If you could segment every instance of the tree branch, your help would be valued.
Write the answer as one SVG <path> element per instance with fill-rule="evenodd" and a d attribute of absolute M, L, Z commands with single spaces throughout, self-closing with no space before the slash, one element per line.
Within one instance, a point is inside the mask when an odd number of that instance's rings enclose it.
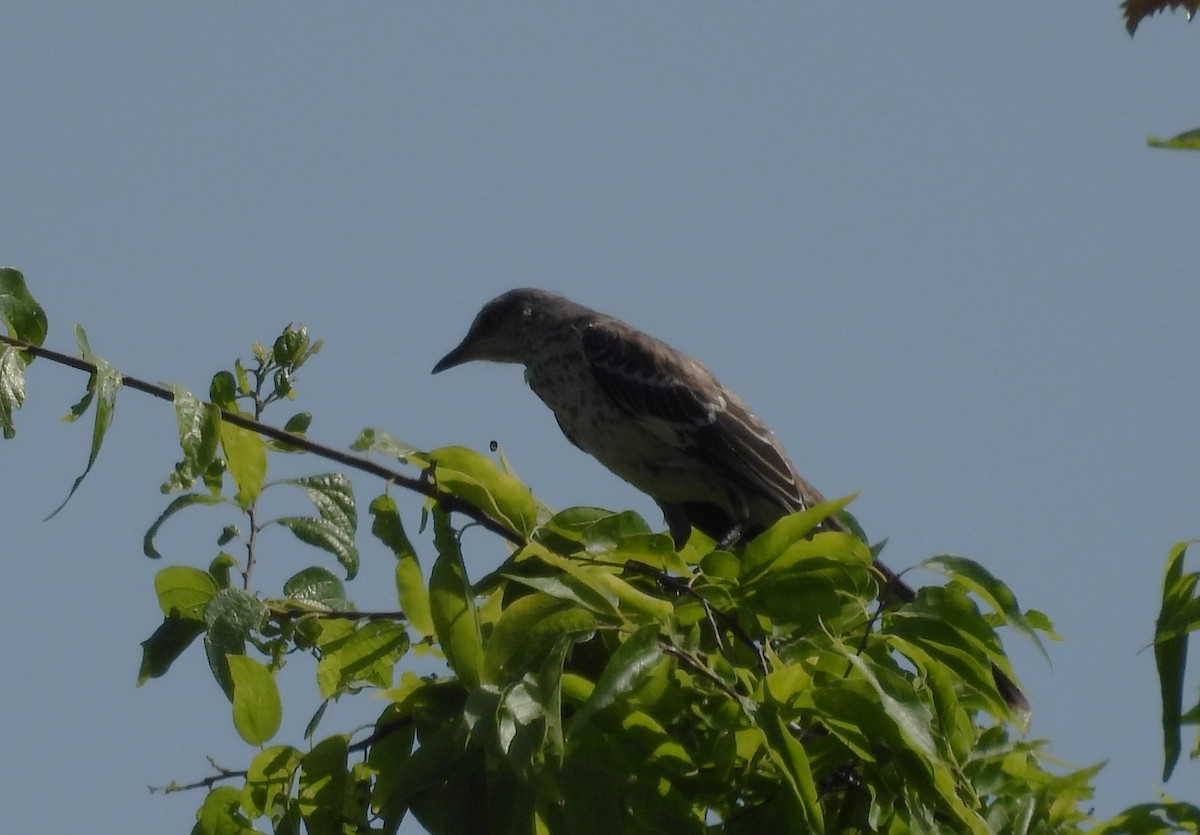
<path fill-rule="evenodd" d="M 231 770 L 220 765 L 209 755 L 208 760 L 216 773 L 202 779 L 186 784 L 180 784 L 173 781 L 165 786 L 148 786 L 150 793 L 173 793 L 205 788 L 210 789 L 218 782 L 235 779 L 245 779 L 248 775 L 248 770 Z M 347 753 L 359 753 L 365 751 L 377 742 L 396 732 L 413 724 L 415 720 L 412 716 L 405 716 L 375 729 L 365 738 L 348 746 Z"/>
<path fill-rule="evenodd" d="M 296 447 L 341 465 L 370 475 L 435 500 L 447 511 L 461 513 L 488 530 L 518 546 L 525 545 L 525 539 L 462 498 L 438 490 L 435 484 L 419 477 L 413 477 L 379 464 L 363 456 L 351 454 L 233 412 L 221 409 L 221 417 L 225 422 L 253 431 L 261 435 Z M 92 374 L 97 372 L 96 365 L 76 357 L 0 334 L 0 342 L 59 364 Z M 122 375 L 122 385 L 168 402 L 173 402 L 173 395 L 170 389 L 132 376 Z"/>
<path fill-rule="evenodd" d="M 248 770 L 231 770 L 219 765 L 210 755 L 208 759 L 210 765 L 215 769 L 216 773 L 206 778 L 186 784 L 179 784 L 174 781 L 165 786 L 147 786 L 151 794 L 160 792 L 166 794 L 205 788 L 212 788 L 216 783 L 229 779 L 246 778 Z"/>
<path fill-rule="evenodd" d="M 409 620 L 403 611 L 371 611 L 337 610 L 322 611 L 311 609 L 291 608 L 272 606 L 269 602 L 266 607 L 271 615 L 282 620 L 299 620 L 305 618 L 309 618 L 321 620 L 346 620 L 350 621 L 381 620 L 404 622 Z"/>

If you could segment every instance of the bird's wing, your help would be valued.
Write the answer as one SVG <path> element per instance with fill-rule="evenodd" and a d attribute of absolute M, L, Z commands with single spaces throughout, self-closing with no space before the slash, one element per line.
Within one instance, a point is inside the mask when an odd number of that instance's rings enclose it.
<path fill-rule="evenodd" d="M 633 417 L 660 420 L 681 429 L 698 429 L 711 424 L 716 410 L 721 408 L 706 387 L 696 384 L 695 375 L 679 359 L 681 355 L 654 339 L 618 321 L 601 319 L 587 324 L 581 333 L 584 354 L 599 385 L 614 402 Z"/>
<path fill-rule="evenodd" d="M 581 332 L 584 353 L 598 384 L 613 401 L 634 419 L 662 422 L 682 437 L 694 439 L 689 454 L 699 455 L 748 494 L 764 497 L 786 510 L 804 508 L 820 495 L 798 477 L 771 430 L 734 395 L 726 390 L 701 363 L 680 353 L 661 342 L 617 320 L 603 319 L 589 323 Z"/>

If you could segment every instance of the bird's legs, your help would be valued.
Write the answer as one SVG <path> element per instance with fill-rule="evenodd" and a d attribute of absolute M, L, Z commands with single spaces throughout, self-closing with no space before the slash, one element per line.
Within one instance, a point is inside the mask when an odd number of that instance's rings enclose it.
<path fill-rule="evenodd" d="M 676 552 L 681 550 L 686 544 L 691 534 L 692 524 L 683 508 L 679 505 L 660 503 L 660 507 L 662 511 L 675 547 Z"/>
<path fill-rule="evenodd" d="M 689 539 L 693 526 L 716 540 L 715 549 L 728 550 L 739 542 L 751 531 L 749 523 L 749 507 L 741 493 L 729 492 L 729 506 L 706 502 L 681 504 L 659 503 L 677 551 L 683 548 Z"/>
<path fill-rule="evenodd" d="M 718 550 L 728 550 L 740 541 L 745 531 L 745 521 L 738 521 L 733 526 L 717 543 L 715 547 Z"/>
<path fill-rule="evenodd" d="M 733 524 L 719 539 L 716 546 L 717 550 L 728 550 L 734 545 L 738 543 L 747 532 L 747 528 L 750 516 L 750 510 L 744 495 L 739 492 L 731 490 L 729 495 L 733 512 Z"/>

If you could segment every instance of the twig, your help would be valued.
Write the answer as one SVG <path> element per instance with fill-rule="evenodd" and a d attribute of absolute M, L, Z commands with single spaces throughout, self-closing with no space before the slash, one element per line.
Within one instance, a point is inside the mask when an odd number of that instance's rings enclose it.
<path fill-rule="evenodd" d="M 765 677 L 771 671 L 764 649 L 741 628 L 737 621 L 714 607 L 706 598 L 684 581 L 637 560 L 627 560 L 624 566 L 626 570 L 652 578 L 662 590 L 691 597 L 700 603 L 705 613 L 719 651 L 725 656 L 725 648 L 718 623 L 722 625 L 756 654 L 760 670 Z"/>
<path fill-rule="evenodd" d="M 710 681 L 720 690 L 739 704 L 743 704 L 746 697 L 740 694 L 698 659 L 660 635 L 659 644 L 661 651 L 677 658 L 694 671 Z"/>
<path fill-rule="evenodd" d="M 172 793 L 212 787 L 219 782 L 236 779 L 245 779 L 248 775 L 248 770 L 233 770 L 222 767 L 210 756 L 208 760 L 216 773 L 200 780 L 185 784 L 172 783 L 161 787 L 148 786 L 150 793 Z M 347 753 L 358 753 L 366 750 L 372 745 L 393 733 L 411 725 L 416 720 L 411 716 L 405 716 L 376 729 L 370 735 L 356 743 L 348 746 Z"/>
<path fill-rule="evenodd" d="M 406 621 L 407 617 L 403 611 L 369 611 L 335 610 L 325 611 L 310 609 L 288 608 L 278 608 L 267 605 L 271 615 L 282 620 L 299 620 L 303 618 L 310 617 L 317 619 L 358 621 L 365 620 L 379 620 Z"/>
<path fill-rule="evenodd" d="M 210 765 L 215 769 L 216 773 L 206 778 L 190 783 L 181 785 L 173 781 L 165 786 L 147 786 L 151 794 L 161 792 L 166 794 L 204 788 L 211 788 L 218 782 L 230 779 L 244 778 L 248 775 L 248 770 L 231 770 L 220 765 L 209 755 L 208 760 Z"/>
<path fill-rule="evenodd" d="M 439 490 L 430 480 L 409 476 L 377 463 L 363 456 L 351 454 L 233 412 L 222 409 L 221 416 L 224 421 L 267 437 L 302 449 L 319 457 L 379 478 L 437 501 L 446 511 L 460 513 L 470 518 L 486 529 L 518 546 L 525 545 L 525 538 L 486 515 L 483 511 L 461 498 Z M 95 364 L 60 352 L 0 334 L 0 341 L 39 357 L 91 374 L 97 371 Z M 172 403 L 174 398 L 170 389 L 132 376 L 122 375 L 122 385 Z"/>

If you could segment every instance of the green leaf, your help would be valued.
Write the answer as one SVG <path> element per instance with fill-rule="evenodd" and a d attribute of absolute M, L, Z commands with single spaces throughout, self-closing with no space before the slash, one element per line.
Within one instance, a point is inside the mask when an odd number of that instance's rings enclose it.
<path fill-rule="evenodd" d="M 753 577 L 766 568 L 768 564 L 780 556 L 791 545 L 808 537 L 822 521 L 841 510 L 853 500 L 854 496 L 821 503 L 807 510 L 785 516 L 747 544 L 742 554 L 742 565 L 743 577 Z"/>
<path fill-rule="evenodd" d="M 769 617 L 776 627 L 806 632 L 828 628 L 829 624 L 842 622 L 847 613 L 862 611 L 862 598 L 874 595 L 875 582 L 871 568 L 871 552 L 859 538 L 840 532 L 826 532 L 793 541 L 785 546 L 770 559 L 759 561 L 758 568 L 747 574 L 744 563 L 741 586 L 732 590 L 739 606 Z"/>
<path fill-rule="evenodd" d="M 1193 150 L 1200 150 L 1200 128 L 1184 131 L 1169 139 L 1164 140 L 1151 136 L 1147 138 L 1147 144 L 1151 147 L 1170 149 Z"/>
<path fill-rule="evenodd" d="M 561 641 L 554 644 L 538 661 L 537 670 L 531 670 L 502 689 L 500 701 L 490 713 L 494 715 L 495 731 L 500 750 L 507 758 L 512 769 L 520 780 L 535 779 L 540 764 L 548 760 L 561 761 L 563 742 L 561 726 L 561 671 L 570 646 L 567 642 Z"/>
<path fill-rule="evenodd" d="M 525 671 L 559 646 L 588 640 L 596 630 L 596 619 L 590 612 L 570 602 L 540 593 L 533 593 L 517 599 L 506 608 L 492 631 L 486 646 L 483 671 L 483 683 L 504 684 L 522 676 Z"/>
<path fill-rule="evenodd" d="M 520 480 L 502 470 L 490 459 L 468 448 L 452 446 L 431 451 L 427 456 L 435 464 L 434 479 L 439 489 L 460 497 L 524 538 L 528 538 L 537 524 L 537 504 L 531 492 Z"/>
<path fill-rule="evenodd" d="M 567 573 L 546 576 L 534 575 L 506 574 L 502 575 L 505 579 L 544 593 L 555 598 L 575 603 L 590 611 L 605 617 L 621 618 L 619 601 L 609 594 L 597 583 L 590 582 L 586 579 L 590 573 L 581 571 L 578 577 Z M 598 576 L 600 572 L 591 572 L 591 576 Z"/>
<path fill-rule="evenodd" d="M 5 344 L 0 350 L 0 426 L 6 439 L 12 439 L 15 435 L 14 413 L 22 407 L 25 397 L 25 386 L 24 371 L 26 363 L 19 351 L 11 346 Z"/>
<path fill-rule="evenodd" d="M 285 424 L 284 429 L 288 432 L 303 436 L 307 431 L 312 421 L 312 414 L 308 412 L 299 412 L 292 416 Z"/>
<path fill-rule="evenodd" d="M 166 617 L 197 621 L 203 624 L 205 608 L 209 602 L 220 590 L 214 577 L 207 572 L 188 566 L 170 566 L 158 572 L 154 581 L 155 588 L 161 610 Z"/>
<path fill-rule="evenodd" d="M 252 594 L 241 589 L 227 588 L 219 591 L 205 607 L 205 621 L 208 627 L 205 637 L 205 646 L 211 671 L 229 699 L 233 699 L 233 681 L 230 674 L 227 656 L 244 654 L 246 641 L 259 629 L 266 615 L 266 605 Z"/>
<path fill-rule="evenodd" d="M 1195 599 L 1195 590 L 1200 576 L 1195 572 L 1184 574 L 1183 564 L 1189 542 L 1176 543 L 1169 553 L 1163 583 L 1162 601 L 1156 625 L 1154 652 L 1160 685 L 1164 754 L 1163 782 L 1170 778 L 1181 751 L 1180 729 L 1182 708 L 1182 696 L 1188 644 L 1188 633 L 1177 629 L 1183 611 L 1190 607 Z"/>
<path fill-rule="evenodd" d="M 366 685 L 385 688 L 391 685 L 394 665 L 409 649 L 409 639 L 402 625 L 389 621 L 375 620 L 364 624 L 359 628 L 328 641 L 320 640 L 321 658 L 317 668 L 317 680 L 321 696 L 327 699 L 340 694 L 351 688 Z"/>
<path fill-rule="evenodd" d="M 0 318 L 6 325 L 9 336 L 39 346 L 43 344 L 48 328 L 47 318 L 41 307 L 28 291 L 22 273 L 15 269 L 6 267 L 0 269 Z"/>
<path fill-rule="evenodd" d="M 549 652 L 544 655 L 539 665 L 527 673 L 522 684 L 535 700 L 542 715 L 541 720 L 545 727 L 543 751 L 537 752 L 540 759 L 551 759 L 561 765 L 565 750 L 565 739 L 562 720 L 562 678 L 567 657 L 573 651 L 574 641 L 562 640 Z"/>
<path fill-rule="evenodd" d="M 791 708 L 811 694 L 815 683 L 811 671 L 801 664 L 789 664 L 778 667 L 761 680 L 755 697 L 769 699 L 771 703 L 781 707 Z"/>
<path fill-rule="evenodd" d="M 655 667 L 662 657 L 662 651 L 659 642 L 659 628 L 657 624 L 649 624 L 641 627 L 623 641 L 612 655 L 589 698 L 573 716 L 570 723 L 569 734 L 586 723 L 592 717 L 632 691 L 649 671 Z"/>
<path fill-rule="evenodd" d="M 220 437 L 227 467 L 237 489 L 235 500 L 243 510 L 248 509 L 260 493 L 264 483 L 267 469 L 266 445 L 262 438 L 253 432 L 223 420 L 221 424 Z"/>
<path fill-rule="evenodd" d="M 232 412 L 237 412 L 236 399 L 238 392 L 238 384 L 233 374 L 228 371 L 221 371 L 214 375 L 210 383 L 209 400 L 219 408 Z"/>
<path fill-rule="evenodd" d="M 647 524 L 638 514 L 629 511 L 608 515 L 596 521 L 583 532 L 582 542 L 586 551 L 589 555 L 609 561 L 623 563 L 635 561 L 659 570 L 666 570 L 681 574 L 691 573 L 688 564 L 679 555 L 670 536 L 663 533 L 653 533 Z"/>
<path fill-rule="evenodd" d="M 900 638 L 911 641 L 952 669 L 960 681 L 989 701 L 987 708 L 996 715 L 1003 715 L 1004 708 L 999 698 L 990 668 L 991 663 L 1000 663 L 1006 660 L 994 630 L 962 586 L 950 585 L 945 587 L 930 586 L 921 589 L 912 603 L 902 609 L 888 615 L 889 632 Z"/>
<path fill-rule="evenodd" d="M 197 823 L 192 831 L 192 835 L 257 835 L 257 831 L 253 828 L 252 823 L 241 810 L 241 801 L 240 792 L 231 786 L 221 786 L 211 790 L 196 814 Z"/>
<path fill-rule="evenodd" d="M 631 511 L 610 514 L 598 519 L 583 531 L 582 541 L 588 554 L 601 554 L 615 549 L 627 538 L 635 536 L 652 534 L 650 527 L 640 515 Z"/>
<path fill-rule="evenodd" d="M 97 458 L 104 438 L 111 423 L 117 395 L 122 383 L 121 375 L 105 360 L 95 355 L 92 351 L 83 328 L 77 324 L 76 329 L 77 340 L 84 359 L 96 366 L 96 371 L 90 374 L 87 393 L 82 401 L 63 418 L 69 422 L 76 420 L 94 398 L 96 404 L 91 447 L 87 464 L 82 474 L 76 478 L 66 498 L 46 519 L 51 518 L 62 510 L 91 470 Z"/>
<path fill-rule="evenodd" d="M 176 466 L 161 488 L 164 493 L 190 488 L 196 478 L 202 477 L 216 457 L 220 435 L 221 420 L 220 409 L 214 404 L 204 403 L 180 386 L 176 385 L 171 387 L 174 395 L 173 401 L 183 458 Z"/>
<path fill-rule="evenodd" d="M 162 525 L 174 514 L 187 507 L 198 504 L 207 505 L 213 505 L 225 502 L 222 497 L 199 494 L 185 494 L 174 499 L 153 523 L 144 536 L 143 543 L 143 551 L 146 556 L 155 559 L 161 558 L 162 554 L 156 548 L 153 541 Z"/>
<path fill-rule="evenodd" d="M 965 586 L 985 600 L 997 612 L 1002 614 L 1007 624 L 1031 640 L 1049 662 L 1049 656 L 1034 627 L 1026 618 L 1018 606 L 1015 596 L 1007 586 L 981 565 L 970 559 L 951 555 L 939 555 L 923 561 L 919 565 L 942 573 Z"/>
<path fill-rule="evenodd" d="M 312 414 L 308 412 L 301 412 L 292 416 L 284 426 L 284 430 L 300 437 L 304 437 L 312 421 Z M 272 448 L 284 452 L 303 452 L 302 448 L 294 444 L 272 439 L 269 443 Z"/>
<path fill-rule="evenodd" d="M 311 517 L 287 517 L 273 520 L 273 524 L 279 524 L 290 530 L 301 541 L 326 551 L 334 555 L 346 570 L 346 578 L 351 579 L 356 575 L 358 568 L 358 552 L 352 541 L 348 540 L 343 529 L 323 519 Z"/>
<path fill-rule="evenodd" d="M 547 577 L 526 577 L 518 575 L 506 575 L 511 579 L 555 596 L 574 600 L 597 614 L 614 616 L 626 623 L 667 623 L 675 610 L 671 602 L 641 591 L 615 573 L 618 567 L 611 565 L 582 565 L 576 560 L 560 557 L 536 543 L 526 548 L 526 553 L 561 571 L 563 575 Z"/>
<path fill-rule="evenodd" d="M 416 553 L 403 527 L 396 502 L 389 496 L 385 494 L 377 497 L 370 504 L 369 511 L 373 517 L 371 533 L 392 551 L 397 560 L 395 575 L 399 605 L 413 627 L 424 636 L 434 635 L 434 627 L 430 611 L 429 596 Z"/>
<path fill-rule="evenodd" d="M 272 358 L 276 364 L 286 366 L 296 363 L 302 356 L 308 344 L 307 328 L 303 326 L 294 329 L 290 323 L 275 340 L 272 350 Z"/>
<path fill-rule="evenodd" d="M 330 703 L 330 700 L 323 700 L 306 725 L 303 734 L 304 740 L 311 740 L 315 733 Z"/>
<path fill-rule="evenodd" d="M 824 819 L 810 763 L 803 746 L 795 738 L 776 710 L 767 704 L 759 707 L 758 726 L 762 731 L 767 744 L 767 748 L 796 804 L 799 812 L 798 824 L 803 826 L 795 831 L 821 833 L 825 831 Z"/>
<path fill-rule="evenodd" d="M 632 710 L 621 716 L 620 727 L 623 735 L 638 751 L 643 753 L 646 763 L 661 767 L 675 775 L 686 776 L 694 774 L 697 766 L 686 747 L 675 739 L 671 730 L 665 727 L 653 716 L 641 710 Z"/>
<path fill-rule="evenodd" d="M 269 669 L 258 661 L 241 654 L 228 654 L 226 658 L 233 686 L 233 724 L 246 743 L 257 746 L 264 744 L 277 732 L 282 720 L 282 705 L 277 685 Z"/>
<path fill-rule="evenodd" d="M 995 685 L 990 665 L 974 645 L 969 635 L 957 629 L 952 625 L 932 618 L 913 618 L 894 621 L 894 628 L 888 633 L 888 645 L 911 660 L 920 672 L 932 678 L 931 665 L 939 664 L 952 675 L 952 679 L 983 700 L 983 705 L 995 715 L 1003 715 L 1003 704 Z"/>
<path fill-rule="evenodd" d="M 277 819 L 278 809 L 290 803 L 290 795 L 302 757 L 301 752 L 289 745 L 275 745 L 260 751 L 253 759 L 248 769 L 244 787 L 241 793 L 242 806 L 248 814 L 255 818 L 267 816 Z"/>
<path fill-rule="evenodd" d="M 1053 624 L 1049 617 L 1044 613 L 1038 610 L 1032 609 L 1025 610 L 1025 617 L 1031 627 L 1043 633 L 1052 640 L 1063 641 L 1062 637 L 1056 632 Z"/>
<path fill-rule="evenodd" d="M 875 690 L 887 715 L 891 718 L 911 748 L 927 759 L 933 761 L 938 759 L 939 754 L 931 727 L 932 717 L 928 709 L 917 697 L 911 687 L 891 686 L 881 667 L 871 664 L 855 651 L 847 649 L 847 659 Z"/>
<path fill-rule="evenodd" d="M 202 621 L 172 617 L 167 617 L 163 622 L 147 640 L 142 642 L 143 654 L 136 685 L 141 686 L 149 679 L 160 677 L 166 673 L 171 665 L 206 628 Z"/>
<path fill-rule="evenodd" d="M 348 536 L 353 537 L 357 530 L 357 514 L 352 485 L 348 477 L 340 473 L 325 474 L 294 479 L 283 479 L 279 483 L 294 485 L 303 490 L 317 509 L 321 517 L 345 530 Z"/>
<path fill-rule="evenodd" d="M 317 509 L 319 517 L 287 517 L 273 521 L 290 529 L 301 541 L 332 553 L 346 569 L 347 579 L 352 579 L 358 572 L 359 554 L 354 542 L 357 530 L 357 514 L 351 482 L 343 474 L 336 473 L 295 479 L 285 479 L 278 483 L 296 486 L 303 490 Z"/>
<path fill-rule="evenodd" d="M 436 545 L 439 555 L 432 568 L 430 582 L 430 609 L 435 632 L 448 663 L 457 676 L 470 688 L 480 684 L 484 656 L 482 637 L 477 612 L 467 577 L 457 536 L 450 524 L 448 516 L 439 506 L 435 506 L 433 512 Z"/>
<path fill-rule="evenodd" d="M 415 724 L 406 717 L 402 716 L 397 705 L 388 705 L 375 724 L 373 736 L 375 740 L 368 753 L 367 762 L 376 772 L 371 795 L 371 807 L 383 820 L 383 833 L 395 833 L 407 809 L 407 804 L 397 791 L 402 772 L 412 752 L 415 735 Z"/>
<path fill-rule="evenodd" d="M 979 815 L 964 802 L 961 783 L 951 766 L 942 755 L 933 726 L 933 717 L 927 706 L 920 700 L 911 684 L 896 672 L 859 655 L 856 649 L 840 644 L 840 649 L 849 663 L 873 689 L 884 714 L 898 733 L 904 755 L 914 761 L 908 772 L 908 778 L 923 781 L 928 777 L 928 789 L 940 800 L 943 807 L 953 814 L 959 825 L 957 830 L 975 835 L 989 835 L 989 829 Z"/>
<path fill-rule="evenodd" d="M 1175 835 L 1175 833 L 1193 833 L 1200 832 L 1200 807 L 1191 804 L 1171 801 L 1164 797 L 1164 802 L 1135 805 L 1125 810 L 1117 816 L 1106 821 L 1099 827 L 1089 830 L 1089 835 Z"/>
<path fill-rule="evenodd" d="M 427 456 L 416 448 L 397 439 L 385 431 L 372 428 L 364 428 L 350 446 L 352 450 L 360 452 L 374 452 L 406 462 L 412 456 L 420 457 L 423 463 L 427 460 Z"/>
<path fill-rule="evenodd" d="M 586 531 L 595 523 L 614 515 L 612 511 L 600 508 L 580 506 L 565 509 L 557 513 L 538 528 L 536 535 L 539 541 L 543 541 L 547 546 L 562 553 L 569 553 L 582 548 Z M 563 543 L 573 543 L 580 548 L 563 547 Z"/>
<path fill-rule="evenodd" d="M 220 588 L 225 589 L 231 586 L 230 572 L 240 567 L 238 561 L 230 554 L 226 552 L 221 552 L 211 561 L 208 570 L 215 580 Z"/>
<path fill-rule="evenodd" d="M 350 608 L 343 583 L 336 575 L 322 567 L 309 567 L 297 573 L 287 580 L 283 587 L 284 595 L 291 599 L 315 605 L 328 610 Z"/>
<path fill-rule="evenodd" d="M 824 686 L 813 688 L 810 697 L 820 716 L 822 725 L 856 756 L 865 761 L 872 762 L 878 758 L 877 750 L 884 745 L 904 746 L 894 726 L 883 713 L 876 693 L 872 687 L 860 678 L 843 678 Z"/>
<path fill-rule="evenodd" d="M 349 786 L 346 761 L 349 747 L 345 736 L 330 736 L 323 740 L 304 756 L 301 762 L 298 804 L 308 835 L 343 835 L 342 816 Z"/>
<path fill-rule="evenodd" d="M 254 390 L 250 383 L 248 374 L 242 362 L 241 358 L 236 358 L 234 364 L 234 373 L 231 375 L 234 379 L 234 386 L 232 390 L 235 396 L 248 396 L 252 394 Z M 223 372 L 213 377 L 213 383 L 222 387 L 224 384 L 217 384 L 217 378 L 222 375 L 229 372 Z M 215 396 L 211 398 L 214 402 L 222 402 Z M 258 344 L 255 342 L 252 349 Z"/>
<path fill-rule="evenodd" d="M 414 804 L 425 795 L 427 804 L 436 800 L 438 789 L 444 785 L 457 783 L 460 788 L 466 787 L 471 767 L 468 731 L 463 720 L 450 718 L 422 736 L 420 744 L 396 770 L 393 776 L 392 802 L 398 805 Z M 441 830 L 430 827 L 431 831 L 464 832 L 468 830 L 449 829 Z M 477 815 L 472 813 L 471 818 L 482 825 Z M 478 807 L 472 803 L 472 811 Z M 422 809 L 414 809 L 419 815 Z M 419 818 L 424 825 L 425 819 Z"/>

